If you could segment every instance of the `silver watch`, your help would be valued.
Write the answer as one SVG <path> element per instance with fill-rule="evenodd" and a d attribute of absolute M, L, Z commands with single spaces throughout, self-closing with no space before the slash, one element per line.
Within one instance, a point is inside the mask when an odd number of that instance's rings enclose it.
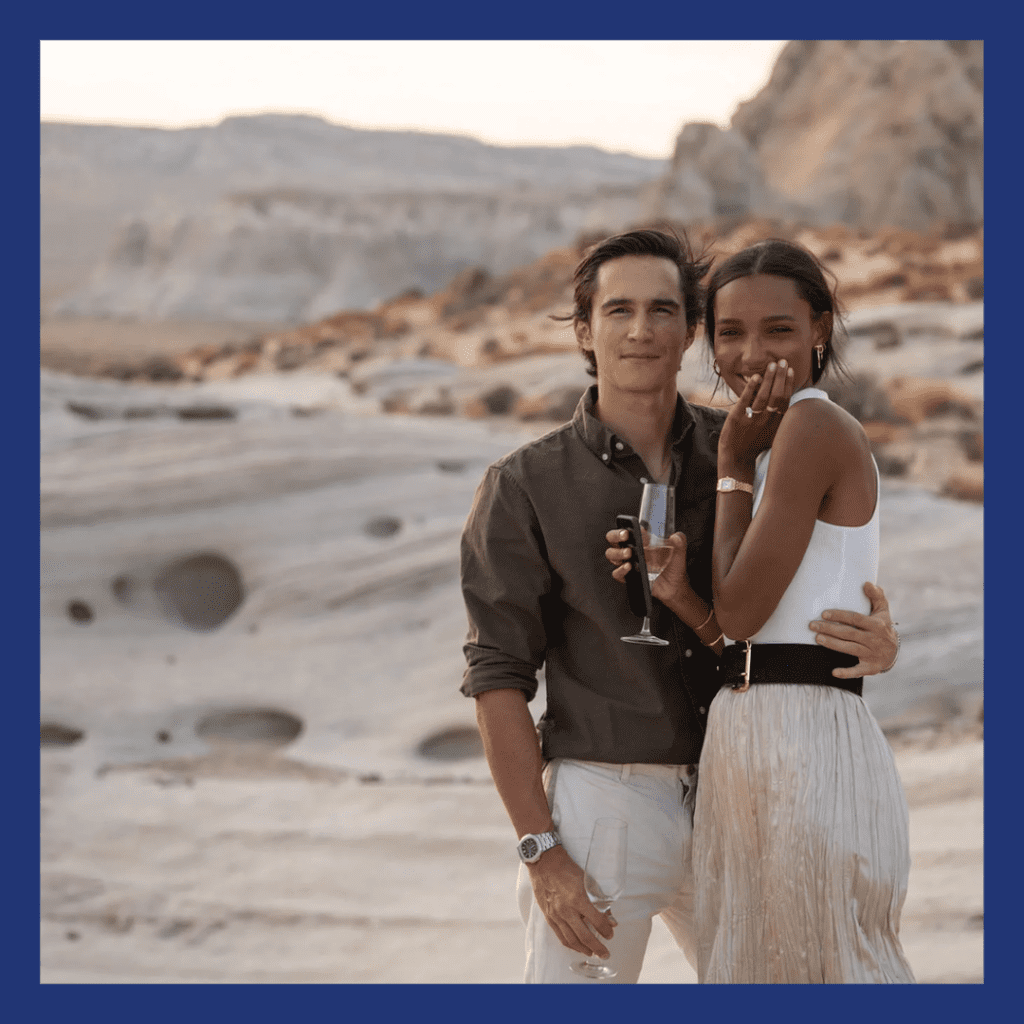
<path fill-rule="evenodd" d="M 543 853 L 557 845 L 560 845 L 560 840 L 556 832 L 550 831 L 545 833 L 524 835 L 517 844 L 517 851 L 522 862 L 528 864 L 535 863 Z"/>

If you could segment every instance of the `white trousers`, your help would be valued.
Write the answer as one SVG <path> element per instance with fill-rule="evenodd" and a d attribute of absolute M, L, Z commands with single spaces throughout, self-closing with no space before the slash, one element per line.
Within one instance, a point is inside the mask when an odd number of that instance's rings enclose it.
<path fill-rule="evenodd" d="M 568 854 L 582 868 L 585 863 L 594 822 L 598 817 L 617 817 L 627 821 L 627 882 L 622 896 L 613 905 L 612 914 L 618 922 L 612 939 L 605 942 L 611 954 L 606 963 L 617 970 L 613 983 L 635 983 L 639 977 L 654 915 L 659 913 L 692 967 L 696 968 L 696 936 L 694 924 L 694 890 L 691 856 L 693 816 L 698 766 L 634 764 L 618 765 L 556 758 L 545 767 L 544 781 L 554 825 Z M 571 972 L 570 965 L 584 957 L 562 945 L 535 902 L 527 866 L 520 865 L 517 898 L 526 930 L 526 983 L 600 983 Z"/>

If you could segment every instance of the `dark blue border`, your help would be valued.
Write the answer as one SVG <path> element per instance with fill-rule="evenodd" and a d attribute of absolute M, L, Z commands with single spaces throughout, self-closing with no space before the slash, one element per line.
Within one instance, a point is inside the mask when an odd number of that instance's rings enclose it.
<path fill-rule="evenodd" d="M 1019 121 L 1018 35 L 977 9 L 965 15 L 963 5 L 900 5 L 863 2 L 837 10 L 825 4 L 703 6 L 663 4 L 640 7 L 604 2 L 558 6 L 533 0 L 513 5 L 337 5 L 229 5 L 187 0 L 171 8 L 119 1 L 98 5 L 46 4 L 45 16 L 22 9 L 35 22 L 9 23 L 2 73 L 8 95 L 5 170 L 8 201 L 8 297 L 5 351 L 11 384 L 3 411 L 7 422 L 7 500 L 2 505 L 11 545 L 3 609 L 8 638 L 7 692 L 15 728 L 8 727 L 8 804 L 12 804 L 4 853 L 11 885 L 6 1003 L 14 1006 L 12 1018 L 44 1021 L 83 1018 L 167 1020 L 278 1020 L 315 1013 L 337 1020 L 370 1013 L 374 1020 L 473 1013 L 498 1021 L 589 1012 L 618 1015 L 659 1014 L 669 1021 L 705 1011 L 759 1021 L 819 1008 L 833 1020 L 898 1019 L 924 1014 L 934 1021 L 990 1018 L 1001 1005 L 1018 956 L 1019 872 L 1010 868 L 1018 828 L 1019 788 L 1004 752 L 1020 745 L 1008 732 L 1017 725 L 1022 673 L 1014 654 L 1021 579 L 1017 519 L 1020 458 L 1010 458 L 1003 426 L 1019 429 L 1021 397 L 1009 394 L 1015 375 L 1008 345 L 1021 346 L 1009 326 L 1003 297 L 1020 291 L 1010 274 L 1011 232 L 1016 223 L 1007 181 L 1020 175 L 1015 131 L 999 130 Z M 987 816 L 986 871 L 997 887 L 986 926 L 986 985 L 898 988 L 847 988 L 838 996 L 817 988 L 794 991 L 655 987 L 550 988 L 541 995 L 515 986 L 363 986 L 204 986 L 201 994 L 182 986 L 39 986 L 33 936 L 37 936 L 38 805 L 32 770 L 38 697 L 38 618 L 31 596 L 38 581 L 38 400 L 35 338 L 38 325 L 37 87 L 39 38 L 567 38 L 725 38 L 743 28 L 743 38 L 986 38 L 987 110 L 995 129 L 988 147 L 987 200 L 994 217 L 988 239 L 989 333 L 997 372 L 987 374 L 988 463 L 986 628 L 996 640 L 988 652 L 997 712 L 988 722 L 988 800 L 996 812 Z M 623 74 L 643 74 L 643 68 L 623 67 Z"/>

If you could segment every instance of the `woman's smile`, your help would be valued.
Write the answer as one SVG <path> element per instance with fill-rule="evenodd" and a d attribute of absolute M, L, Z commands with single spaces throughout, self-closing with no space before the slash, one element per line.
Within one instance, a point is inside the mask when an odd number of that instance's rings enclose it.
<path fill-rule="evenodd" d="M 799 293 L 794 282 L 788 278 L 758 274 L 735 279 L 720 288 L 715 298 L 715 327 L 714 350 L 722 377 L 734 393 L 739 394 L 753 377 L 763 377 L 771 364 L 784 361 L 793 368 L 798 390 L 810 383 L 814 345 L 822 340 L 823 325 L 813 318 L 810 305 Z"/>

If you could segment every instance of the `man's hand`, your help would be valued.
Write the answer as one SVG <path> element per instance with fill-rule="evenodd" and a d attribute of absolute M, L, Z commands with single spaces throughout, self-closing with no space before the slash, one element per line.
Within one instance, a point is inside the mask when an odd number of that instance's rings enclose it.
<path fill-rule="evenodd" d="M 707 605 L 692 588 L 688 577 L 687 564 L 687 538 L 682 532 L 676 532 L 667 539 L 668 545 L 672 550 L 669 560 L 651 586 L 652 597 L 659 600 L 669 608 L 684 622 L 693 628 L 706 621 L 709 609 Z M 628 531 L 616 529 L 607 532 L 606 539 L 610 546 L 605 551 L 606 560 L 617 567 L 612 573 L 614 579 L 622 583 L 631 568 L 629 563 L 632 547 L 619 548 L 617 544 L 628 539 Z"/>
<path fill-rule="evenodd" d="M 882 589 L 869 582 L 862 589 L 871 602 L 871 612 L 867 616 L 850 611 L 831 609 L 822 612 L 822 618 L 809 623 L 810 629 L 817 633 L 816 642 L 833 650 L 855 655 L 860 660 L 851 668 L 835 668 L 832 673 L 835 678 L 854 678 L 880 673 L 892 667 L 899 652 L 897 634 L 891 619 L 887 600 Z"/>
<path fill-rule="evenodd" d="M 609 957 L 609 951 L 594 932 L 608 939 L 612 938 L 615 921 L 610 912 L 602 913 L 589 901 L 584 886 L 584 872 L 569 856 L 563 847 L 559 845 L 544 853 L 538 861 L 528 867 L 536 901 L 550 926 L 564 946 L 587 956 Z"/>
<path fill-rule="evenodd" d="M 554 826 L 543 784 L 541 752 L 536 730 L 524 692 L 518 689 L 497 689 L 483 692 L 476 698 L 478 724 L 491 773 L 517 835 L 550 831 Z M 561 943 L 572 950 L 587 955 L 607 956 L 609 952 L 596 935 L 611 938 L 615 922 L 612 917 L 597 910 L 587 897 L 584 886 L 584 873 L 561 845 L 556 845 L 527 867 L 538 906 Z"/>

